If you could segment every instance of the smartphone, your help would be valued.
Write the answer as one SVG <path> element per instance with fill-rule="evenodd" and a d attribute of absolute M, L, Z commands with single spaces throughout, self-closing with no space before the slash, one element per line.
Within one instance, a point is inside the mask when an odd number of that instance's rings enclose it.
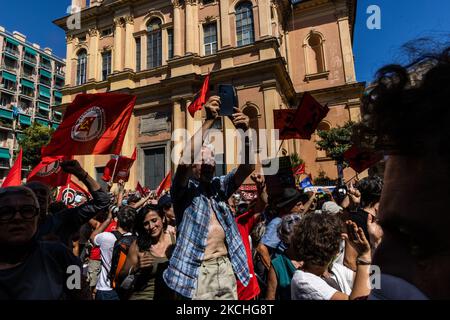
<path fill-rule="evenodd" d="M 225 84 L 219 84 L 218 87 L 218 96 L 220 97 L 221 101 L 221 106 L 219 115 L 222 116 L 230 116 L 234 114 L 235 112 L 234 108 L 238 106 L 238 100 L 235 88 L 231 85 Z"/>

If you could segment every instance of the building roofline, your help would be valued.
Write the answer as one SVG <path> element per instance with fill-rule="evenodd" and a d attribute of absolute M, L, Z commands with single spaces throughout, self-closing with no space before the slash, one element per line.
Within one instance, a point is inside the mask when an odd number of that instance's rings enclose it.
<path fill-rule="evenodd" d="M 28 41 L 23 41 L 13 36 L 15 35 L 7 30 L 3 31 L 0 30 L 0 35 L 1 35 L 12 38 L 13 39 L 23 45 L 31 48 L 34 50 L 38 51 L 40 54 L 51 57 L 52 58 L 57 61 L 62 63 L 65 64 L 65 63 L 64 59 L 57 56 L 52 53 L 50 54 L 41 49 L 39 49 L 32 45 L 35 44 Z"/>

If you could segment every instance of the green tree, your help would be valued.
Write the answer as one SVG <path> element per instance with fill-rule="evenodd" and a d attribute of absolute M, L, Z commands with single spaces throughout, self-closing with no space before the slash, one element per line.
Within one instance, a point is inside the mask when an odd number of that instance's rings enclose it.
<path fill-rule="evenodd" d="M 298 153 L 294 153 L 290 155 L 290 157 L 292 168 L 295 168 L 304 163 L 304 160 L 299 157 Z"/>
<path fill-rule="evenodd" d="M 48 127 L 39 124 L 35 123 L 23 131 L 23 138 L 20 139 L 19 144 L 23 151 L 23 168 L 32 168 L 36 166 L 40 162 L 41 158 L 41 149 L 44 145 L 48 144 L 54 131 L 54 130 Z"/>
<path fill-rule="evenodd" d="M 323 130 L 318 131 L 318 135 L 321 140 L 317 142 L 317 149 L 327 152 L 327 156 L 335 160 L 337 165 L 342 167 L 342 169 L 348 166 L 348 163 L 344 161 L 344 154 L 352 145 L 352 140 L 351 140 L 355 123 L 350 121 L 341 126 L 338 126 L 329 130 Z M 341 179 L 342 177 L 342 172 L 338 168 L 338 173 Z"/>

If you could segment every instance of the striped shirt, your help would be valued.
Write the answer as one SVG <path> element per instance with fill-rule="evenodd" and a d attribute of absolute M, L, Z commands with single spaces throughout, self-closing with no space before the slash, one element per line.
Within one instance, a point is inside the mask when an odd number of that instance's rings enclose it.
<path fill-rule="evenodd" d="M 211 182 L 210 194 L 207 194 L 198 181 L 190 179 L 186 187 L 181 187 L 174 182 L 171 190 L 171 194 L 174 205 L 174 210 L 178 227 L 178 235 L 177 242 L 168 267 L 163 274 L 166 284 L 173 290 L 185 297 L 192 298 L 197 287 L 197 279 L 207 243 L 210 219 L 210 204 L 225 233 L 227 249 L 230 260 L 237 278 L 244 286 L 248 285 L 250 278 L 246 252 L 233 215 L 227 204 L 227 200 L 237 189 L 234 182 L 234 171 L 227 175 L 220 177 L 214 177 Z"/>

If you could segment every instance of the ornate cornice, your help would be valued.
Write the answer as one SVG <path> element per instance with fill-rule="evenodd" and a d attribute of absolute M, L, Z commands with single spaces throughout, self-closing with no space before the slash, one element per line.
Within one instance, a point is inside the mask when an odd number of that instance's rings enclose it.
<path fill-rule="evenodd" d="M 89 28 L 88 33 L 90 37 L 95 37 L 99 36 L 99 33 L 98 29 L 94 28 L 91 29 L 90 30 Z"/>

